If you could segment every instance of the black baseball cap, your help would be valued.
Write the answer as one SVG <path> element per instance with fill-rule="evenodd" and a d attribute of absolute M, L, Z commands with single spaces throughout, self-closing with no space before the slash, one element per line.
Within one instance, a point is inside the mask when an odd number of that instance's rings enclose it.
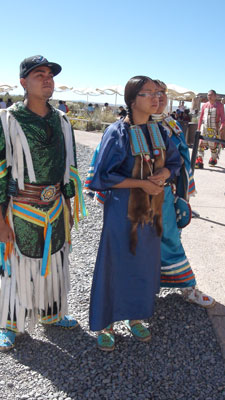
<path fill-rule="evenodd" d="M 45 66 L 49 67 L 52 71 L 53 75 L 55 76 L 61 72 L 62 68 L 59 64 L 51 62 L 50 63 L 47 59 L 40 55 L 36 55 L 31 57 L 30 57 L 23 60 L 20 65 L 20 78 L 26 78 L 27 76 L 31 71 L 39 66 Z"/>

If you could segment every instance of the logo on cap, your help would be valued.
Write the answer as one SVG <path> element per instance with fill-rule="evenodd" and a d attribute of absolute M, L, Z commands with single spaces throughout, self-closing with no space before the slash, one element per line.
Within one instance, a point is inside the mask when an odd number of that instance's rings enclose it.
<path fill-rule="evenodd" d="M 43 62 L 47 62 L 47 59 L 42 56 L 38 56 L 40 57 L 35 57 L 31 60 L 34 62 L 39 63 Z"/>

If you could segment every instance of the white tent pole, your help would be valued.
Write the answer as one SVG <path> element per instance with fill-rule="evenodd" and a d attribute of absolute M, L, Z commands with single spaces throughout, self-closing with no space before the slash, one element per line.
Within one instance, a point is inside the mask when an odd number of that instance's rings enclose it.
<path fill-rule="evenodd" d="M 115 93 L 115 107 L 117 104 L 117 93 Z"/>

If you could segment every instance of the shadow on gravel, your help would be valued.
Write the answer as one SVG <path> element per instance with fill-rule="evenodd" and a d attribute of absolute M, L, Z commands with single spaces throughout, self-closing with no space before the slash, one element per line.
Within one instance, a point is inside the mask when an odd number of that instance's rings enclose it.
<path fill-rule="evenodd" d="M 213 220 L 207 219 L 209 218 L 204 218 L 200 216 L 195 216 L 194 218 L 203 220 L 204 221 L 215 224 L 216 225 L 225 226 L 225 224 L 223 224 L 219 222 Z"/>
<path fill-rule="evenodd" d="M 218 166 L 212 166 L 214 167 L 210 167 L 208 168 L 204 167 L 204 171 L 207 171 L 219 173 L 225 173 L 225 168 Z"/>
<path fill-rule="evenodd" d="M 86 399 L 127 400 L 133 399 L 142 400 L 179 400 L 204 399 L 217 400 L 224 399 L 225 393 L 225 366 L 220 349 L 215 337 L 212 325 L 205 310 L 184 301 L 182 296 L 170 290 L 162 290 L 160 297 L 157 297 L 155 314 L 149 322 L 153 340 L 148 344 L 137 342 L 128 331 L 122 322 L 116 325 L 116 350 L 111 353 L 105 353 L 98 350 L 96 346 L 96 338 L 81 328 L 67 331 L 55 327 L 49 328 L 38 327 L 32 336 L 26 334 L 18 338 L 16 348 L 10 353 L 3 355 L 4 373 L 12 380 L 18 381 L 25 374 L 25 385 L 23 392 L 29 400 L 36 399 L 71 399 L 82 400 Z M 2 390 L 2 398 L 27 398 L 16 396 L 18 388 L 11 388 L 12 397 L 7 397 Z M 29 389 L 29 383 L 36 390 Z"/>
<path fill-rule="evenodd" d="M 225 172 L 225 168 L 220 166 L 221 165 L 217 165 L 212 168 L 215 168 L 217 170 L 221 169 L 222 170 Z"/>

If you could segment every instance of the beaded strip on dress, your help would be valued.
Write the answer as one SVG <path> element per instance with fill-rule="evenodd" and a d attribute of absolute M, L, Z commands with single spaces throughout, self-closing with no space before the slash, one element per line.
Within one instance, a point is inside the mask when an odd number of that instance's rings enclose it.
<path fill-rule="evenodd" d="M 143 159 L 150 162 L 150 151 L 146 139 L 142 130 L 139 125 L 130 125 L 130 139 L 132 155 L 134 156 L 141 155 L 141 179 L 143 179 Z M 147 124 L 148 132 L 152 143 L 153 153 L 154 157 L 163 156 L 163 150 L 166 150 L 164 142 L 159 128 L 157 123 L 150 121 Z M 150 169 L 151 175 L 154 172 Z"/>
<path fill-rule="evenodd" d="M 160 122 L 164 121 L 169 128 L 171 128 L 174 133 L 179 136 L 182 131 L 180 127 L 177 123 L 171 116 L 167 116 L 163 113 L 161 114 L 154 114 L 151 116 L 153 120 L 153 121 Z"/>

